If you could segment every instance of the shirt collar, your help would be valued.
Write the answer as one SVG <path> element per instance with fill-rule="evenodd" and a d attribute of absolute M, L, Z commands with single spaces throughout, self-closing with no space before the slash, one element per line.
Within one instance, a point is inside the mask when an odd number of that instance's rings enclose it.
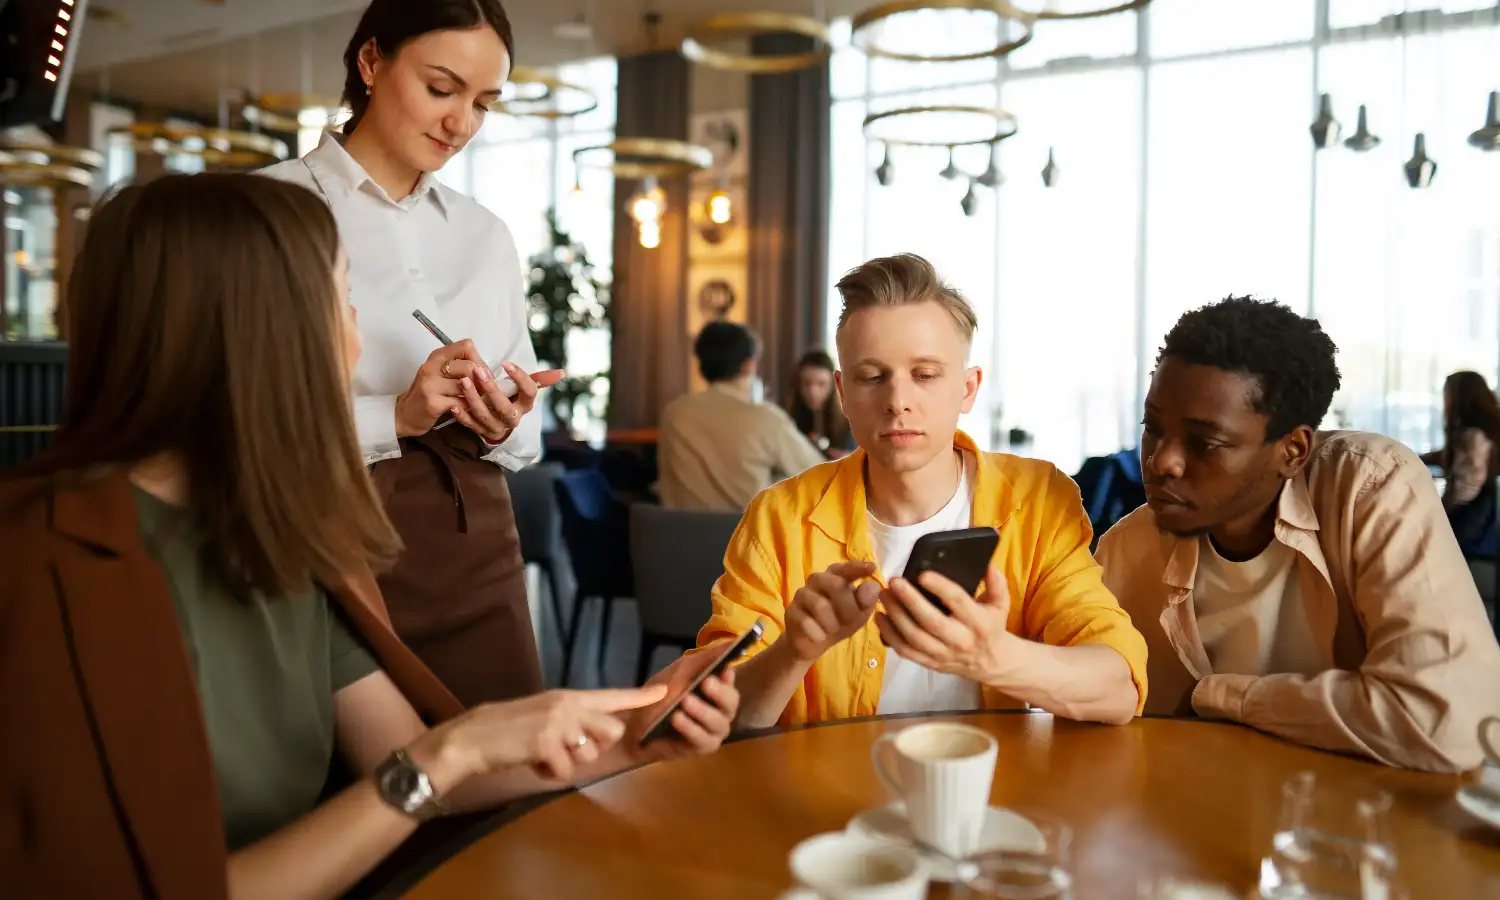
<path fill-rule="evenodd" d="M 861 449 L 837 462 L 833 480 L 810 514 L 809 521 L 831 539 L 844 544 L 853 559 L 873 561 L 873 552 L 868 533 L 868 512 L 864 474 L 867 454 Z M 1003 470 L 1003 455 L 981 453 L 971 437 L 959 430 L 952 439 L 954 448 L 976 454 L 977 462 L 972 491 L 973 499 L 972 523 L 1002 527 L 1018 508 L 1012 485 Z"/>
<path fill-rule="evenodd" d="M 1316 533 L 1320 528 L 1312 502 L 1305 468 L 1286 483 L 1277 500 L 1277 517 L 1273 539 L 1305 552 L 1304 543 L 1292 537 L 1290 532 Z M 1199 541 L 1197 537 L 1181 538 L 1162 532 L 1168 562 L 1162 578 L 1164 584 L 1187 592 L 1194 588 L 1197 565 L 1199 560 Z M 1315 564 L 1322 568 L 1318 560 L 1314 560 Z"/>
<path fill-rule="evenodd" d="M 410 209 L 430 197 L 446 219 L 450 211 L 449 204 L 434 173 L 423 173 L 412 193 L 400 201 L 392 200 L 343 146 L 344 136 L 333 132 L 325 132 L 316 148 L 303 158 L 316 179 L 319 187 L 328 198 L 330 205 L 336 205 L 362 190 L 398 208 Z"/>
<path fill-rule="evenodd" d="M 749 390 L 734 381 L 718 381 L 710 384 L 708 389 L 717 391 L 746 402 L 754 402 Z"/>

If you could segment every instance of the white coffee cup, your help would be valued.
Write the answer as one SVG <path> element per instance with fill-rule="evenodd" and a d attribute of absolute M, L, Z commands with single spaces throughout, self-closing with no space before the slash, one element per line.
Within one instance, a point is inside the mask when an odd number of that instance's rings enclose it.
<path fill-rule="evenodd" d="M 912 848 L 889 842 L 836 831 L 815 836 L 799 843 L 790 854 L 790 868 L 795 878 L 824 900 L 923 900 L 927 895 L 929 875 L 920 854 Z"/>
<path fill-rule="evenodd" d="M 987 811 L 999 746 L 992 736 L 980 729 L 956 723 L 929 723 L 884 735 L 872 747 L 871 756 L 876 773 L 889 790 L 903 800 L 911 831 L 918 840 L 950 856 L 963 859 L 976 849 Z"/>

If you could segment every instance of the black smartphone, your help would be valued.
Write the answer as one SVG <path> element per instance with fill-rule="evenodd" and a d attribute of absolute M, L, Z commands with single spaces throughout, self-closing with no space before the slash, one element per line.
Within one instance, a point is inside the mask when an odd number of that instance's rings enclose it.
<path fill-rule="evenodd" d="M 687 685 L 681 693 L 668 701 L 665 710 L 655 719 L 642 736 L 639 743 L 643 746 L 657 739 L 677 736 L 676 730 L 669 721 L 687 695 L 694 694 L 703 697 L 700 686 L 707 678 L 724 672 L 728 666 L 746 653 L 762 636 L 764 629 L 763 621 L 757 620 L 745 633 L 726 647 L 715 661 L 703 669 L 692 682 Z"/>
<path fill-rule="evenodd" d="M 978 527 L 926 534 L 915 542 L 902 576 L 915 587 L 944 614 L 951 615 L 951 610 L 936 596 L 918 583 L 918 577 L 925 572 L 934 571 L 954 582 L 973 596 L 982 584 L 991 559 L 998 545 L 999 533 L 994 527 Z"/>

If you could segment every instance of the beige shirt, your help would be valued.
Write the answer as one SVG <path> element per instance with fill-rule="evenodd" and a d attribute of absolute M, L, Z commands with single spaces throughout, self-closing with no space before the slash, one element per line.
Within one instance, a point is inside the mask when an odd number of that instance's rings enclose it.
<path fill-rule="evenodd" d="M 1200 542 L 1159 532 L 1148 506 L 1129 515 L 1101 539 L 1097 554 L 1108 586 L 1148 641 L 1149 713 L 1174 713 L 1189 699 L 1198 714 L 1237 721 L 1308 746 L 1366 756 L 1390 765 L 1437 771 L 1459 771 L 1477 766 L 1484 758 L 1476 737 L 1479 719 L 1500 713 L 1500 651 L 1427 469 L 1406 446 L 1373 433 L 1320 433 L 1308 467 L 1284 487 L 1278 503 L 1274 539 L 1297 553 L 1296 577 L 1314 647 L 1327 661 L 1325 670 L 1312 677 L 1285 671 L 1261 675 L 1216 673 L 1205 648 L 1196 611 Z"/>
<path fill-rule="evenodd" d="M 663 411 L 658 450 L 661 501 L 668 508 L 742 511 L 758 493 L 784 477 L 792 476 L 824 461 L 822 454 L 798 431 L 789 415 L 778 407 L 753 401 L 747 392 L 728 382 L 719 382 L 701 392 L 684 395 L 671 402 Z"/>

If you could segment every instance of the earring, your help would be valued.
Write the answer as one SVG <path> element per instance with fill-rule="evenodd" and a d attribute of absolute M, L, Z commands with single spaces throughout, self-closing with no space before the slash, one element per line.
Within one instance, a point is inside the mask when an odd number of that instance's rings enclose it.
<path fill-rule="evenodd" d="M 371 86 L 368 83 L 366 86 L 366 97 L 371 96 L 372 90 Z"/>

